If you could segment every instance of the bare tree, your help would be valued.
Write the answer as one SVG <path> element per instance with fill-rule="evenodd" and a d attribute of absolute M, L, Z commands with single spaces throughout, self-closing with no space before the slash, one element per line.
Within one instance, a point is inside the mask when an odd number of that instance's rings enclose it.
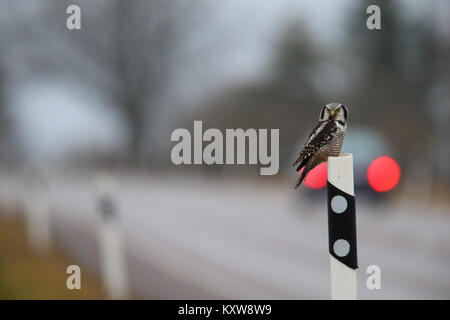
<path fill-rule="evenodd" d="M 172 0 L 137 0 L 125 1 L 116 0 L 103 2 L 81 1 L 80 5 L 82 12 L 82 30 L 71 32 L 67 36 L 70 41 L 75 41 L 75 48 L 86 58 L 89 74 L 85 79 L 90 79 L 104 95 L 110 105 L 122 115 L 129 132 L 129 155 L 131 160 L 138 160 L 142 158 L 147 129 L 152 118 L 167 87 L 173 50 L 177 42 L 177 19 L 180 13 Z M 90 73 L 94 69 L 94 74 Z"/>
<path fill-rule="evenodd" d="M 14 80 L 14 76 L 11 71 L 11 59 L 14 55 L 17 49 L 18 35 L 22 34 L 20 24 L 16 24 L 14 20 L 14 15 L 17 11 L 17 7 L 14 3 L 6 1 L 1 1 L 0 4 L 0 88 L 0 161 L 5 164 L 12 164 L 20 155 L 20 151 L 16 141 L 16 131 L 10 115 L 10 91 Z"/>
<path fill-rule="evenodd" d="M 129 134 L 129 145 L 127 156 L 130 160 L 142 160 L 145 150 L 156 137 L 148 137 L 148 132 L 163 97 L 168 90 L 169 77 L 173 66 L 174 53 L 181 44 L 193 9 L 197 7 L 191 1 L 187 2 L 172 0 L 82 0 L 74 2 L 70 0 L 42 0 L 38 2 L 0 0 L 1 11 L 0 16 L 7 17 L 0 20 L 0 66 L 2 62 L 2 52 L 15 50 L 16 54 L 7 54 L 14 57 L 14 64 L 22 77 L 33 77 L 38 78 L 56 75 L 74 79 L 88 87 L 92 87 L 103 96 L 106 104 L 121 116 Z M 70 30 L 66 29 L 67 7 L 74 4 L 80 5 L 81 11 L 81 30 Z M 0 97 L 4 97 L 6 79 L 6 70 L 0 68 Z"/>

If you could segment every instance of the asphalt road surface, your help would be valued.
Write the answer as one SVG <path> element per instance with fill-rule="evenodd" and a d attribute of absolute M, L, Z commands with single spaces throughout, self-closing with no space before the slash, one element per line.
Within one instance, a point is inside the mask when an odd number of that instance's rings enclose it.
<path fill-rule="evenodd" d="M 297 299 L 328 299 L 330 295 L 329 263 L 325 198 L 312 201 L 301 190 L 296 192 L 289 189 L 289 185 L 266 185 L 229 178 L 216 179 L 144 174 L 123 174 L 116 176 L 115 199 L 119 216 L 119 227 L 125 238 L 127 271 L 133 296 L 147 298 L 192 299 L 202 298 Z M 359 262 L 358 279 L 358 297 L 362 299 L 450 299 L 450 213 L 446 207 L 432 207 L 414 203 L 376 203 L 362 202 L 357 199 L 358 253 Z M 31 192 L 46 200 L 50 209 L 53 241 L 78 263 L 99 272 L 98 231 L 101 220 L 98 211 L 98 199 L 94 174 L 78 173 L 51 174 L 40 191 L 30 191 L 30 186 L 3 173 L 0 183 L 0 203 L 28 201 Z M 377 264 L 381 269 L 381 290 L 369 290 L 366 286 L 366 267 Z"/>

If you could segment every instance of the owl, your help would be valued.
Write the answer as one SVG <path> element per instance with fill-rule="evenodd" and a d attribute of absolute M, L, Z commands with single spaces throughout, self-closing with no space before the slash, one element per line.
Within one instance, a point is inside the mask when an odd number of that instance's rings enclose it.
<path fill-rule="evenodd" d="M 319 119 L 319 122 L 312 131 L 299 154 L 298 158 L 294 161 L 293 166 L 297 166 L 296 171 L 303 169 L 296 182 L 292 187 L 293 189 L 297 189 L 310 171 L 319 164 L 327 160 L 329 156 L 339 156 L 346 132 L 348 111 L 345 106 L 339 103 L 331 103 L 324 106 L 321 111 Z"/>

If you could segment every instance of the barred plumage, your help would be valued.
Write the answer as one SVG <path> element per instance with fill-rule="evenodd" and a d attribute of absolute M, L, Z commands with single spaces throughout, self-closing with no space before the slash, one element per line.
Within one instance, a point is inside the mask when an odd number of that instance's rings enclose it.
<path fill-rule="evenodd" d="M 306 176 L 314 167 L 327 160 L 329 156 L 338 156 L 342 147 L 347 125 L 346 123 L 348 111 L 344 105 L 336 103 L 331 103 L 323 107 L 320 115 L 319 122 L 310 134 L 307 141 L 299 154 L 298 158 L 294 161 L 293 166 L 298 165 L 296 169 L 298 171 L 304 168 L 302 172 L 293 187 L 294 189 L 298 188 Z"/>

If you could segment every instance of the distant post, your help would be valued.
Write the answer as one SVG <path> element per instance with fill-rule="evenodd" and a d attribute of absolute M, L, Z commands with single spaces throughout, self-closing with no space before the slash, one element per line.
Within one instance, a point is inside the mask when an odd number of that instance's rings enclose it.
<path fill-rule="evenodd" d="M 114 182 L 111 176 L 102 176 L 97 179 L 98 197 L 98 209 L 100 214 L 99 237 L 100 264 L 100 270 L 106 294 L 110 299 L 124 299 L 129 297 L 128 278 L 127 274 L 123 239 L 119 228 L 117 207 L 113 191 L 114 187 Z"/>
<path fill-rule="evenodd" d="M 44 175 L 45 174 L 38 169 L 31 166 L 25 173 L 25 197 L 24 199 L 25 219 L 28 241 L 33 250 L 39 255 L 44 256 L 49 253 L 51 246 L 51 219 L 47 196 L 47 180 Z"/>
<path fill-rule="evenodd" d="M 358 268 L 357 257 L 357 245 L 356 228 L 355 205 L 354 187 L 353 170 L 353 155 L 345 153 L 335 157 L 328 157 L 328 179 L 327 183 L 328 203 L 328 222 L 329 242 L 331 285 L 331 299 L 336 300 L 353 300 L 357 298 L 357 286 L 356 269 Z"/>

